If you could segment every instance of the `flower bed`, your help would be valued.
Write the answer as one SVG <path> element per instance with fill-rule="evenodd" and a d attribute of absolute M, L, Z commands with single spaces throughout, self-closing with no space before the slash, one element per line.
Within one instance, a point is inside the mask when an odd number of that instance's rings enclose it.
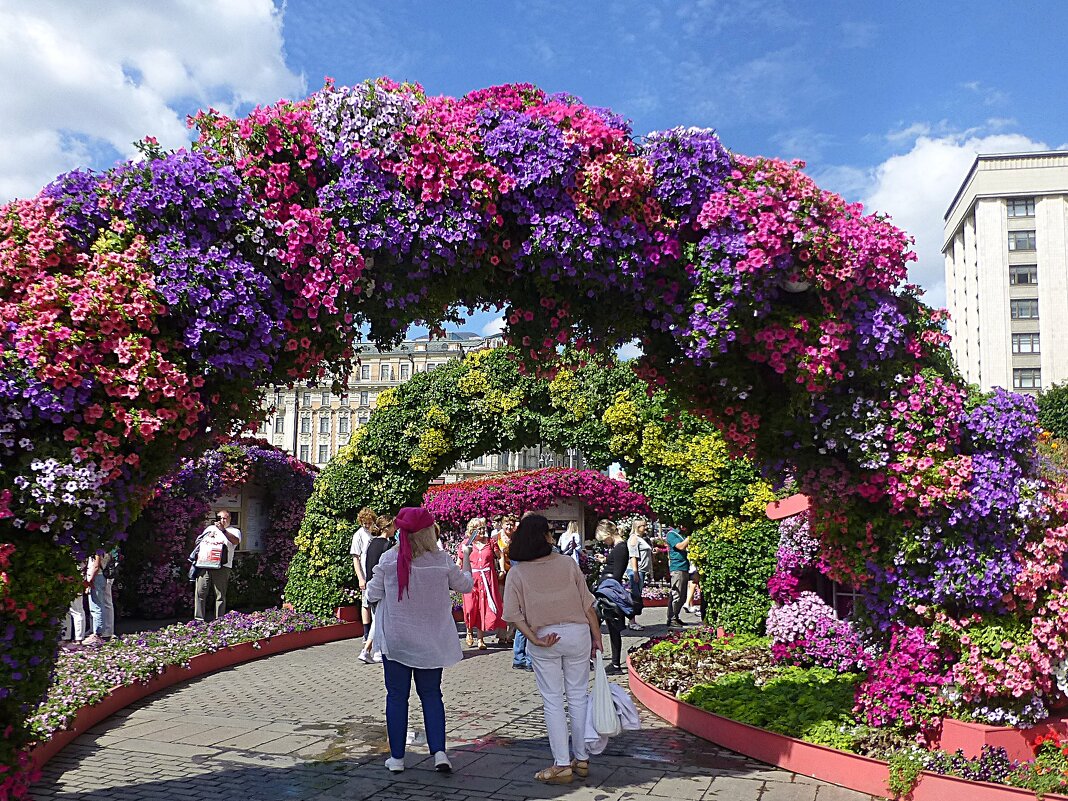
<path fill-rule="evenodd" d="M 288 649 L 358 635 L 359 624 L 343 624 L 292 610 L 273 609 L 251 614 L 232 612 L 211 623 L 197 621 L 169 626 L 160 630 L 119 637 L 104 645 L 60 651 L 52 684 L 46 697 L 29 718 L 28 725 L 39 744 L 53 741 L 61 731 L 73 734 L 60 743 L 60 747 L 86 728 L 82 710 L 106 703 L 120 689 L 143 685 L 119 705 L 106 711 L 103 718 L 135 699 L 181 680 L 229 665 Z M 322 635 L 311 639 L 303 635 L 310 633 Z"/>
<path fill-rule="evenodd" d="M 938 732 L 928 720 L 928 728 L 922 732 L 902 724 L 876 727 L 865 721 L 856 702 L 864 675 L 836 669 L 778 664 L 766 640 L 747 636 L 719 638 L 708 628 L 690 630 L 646 643 L 630 654 L 631 688 L 641 701 L 670 722 L 725 746 L 794 771 L 878 795 L 903 795 L 916 788 L 915 799 L 948 797 L 954 782 L 987 782 L 988 788 L 974 798 L 1022 798 L 1021 792 L 1047 794 L 1068 790 L 1068 737 L 1056 729 L 1060 723 L 1018 733 L 1016 741 L 1002 740 L 1010 745 L 1031 742 L 1030 754 L 985 743 L 969 754 L 939 750 Z M 947 740 L 956 743 L 956 729 L 969 725 L 946 720 Z M 926 735 L 928 748 L 918 745 L 917 734 Z M 1002 737 L 1011 730 L 999 727 Z"/>

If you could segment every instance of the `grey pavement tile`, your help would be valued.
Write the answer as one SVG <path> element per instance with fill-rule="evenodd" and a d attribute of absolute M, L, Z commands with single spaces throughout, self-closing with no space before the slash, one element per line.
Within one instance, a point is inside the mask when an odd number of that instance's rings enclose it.
<path fill-rule="evenodd" d="M 257 751 L 268 754 L 288 754 L 306 750 L 315 745 L 321 745 L 324 751 L 329 742 L 318 736 L 306 735 L 288 734 L 257 747 Z"/>
<path fill-rule="evenodd" d="M 683 799 L 701 799 L 713 781 L 709 778 L 681 775 L 664 778 L 657 782 L 648 792 L 652 795 L 658 795 Z"/>
<path fill-rule="evenodd" d="M 206 727 L 189 732 L 173 741 L 173 742 L 197 745 L 215 745 L 236 737 L 250 733 L 248 729 L 242 727 L 218 726 L 211 728 Z"/>
<path fill-rule="evenodd" d="M 760 780 L 751 780 L 727 776 L 714 778 L 710 787 L 702 797 L 705 801 L 757 801 L 760 797 L 761 791 L 764 786 L 764 782 Z"/>
<path fill-rule="evenodd" d="M 763 793 L 760 797 L 760 801 L 815 801 L 817 787 L 810 784 L 767 782 Z"/>
<path fill-rule="evenodd" d="M 108 747 L 124 751 L 152 754 L 163 754 L 178 757 L 210 756 L 218 753 L 218 749 L 209 747 L 148 740 L 133 740 L 121 739 L 114 743 L 109 743 Z"/>
<path fill-rule="evenodd" d="M 872 796 L 844 788 L 836 785 L 826 784 L 822 784 L 818 786 L 816 794 L 816 801 L 871 801 Z"/>
<path fill-rule="evenodd" d="M 284 736 L 281 732 L 263 729 L 245 732 L 218 742 L 217 746 L 221 748 L 247 750 L 252 750 L 266 743 Z"/>

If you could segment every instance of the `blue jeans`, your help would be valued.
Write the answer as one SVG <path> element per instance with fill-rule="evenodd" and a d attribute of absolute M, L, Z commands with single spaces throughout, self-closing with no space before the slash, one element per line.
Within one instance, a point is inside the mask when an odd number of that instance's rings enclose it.
<path fill-rule="evenodd" d="M 92 633 L 101 638 L 105 633 L 105 623 L 104 619 L 106 580 L 102 573 L 97 573 L 90 585 L 89 592 L 89 604 Z"/>
<path fill-rule="evenodd" d="M 517 627 L 515 634 L 513 644 L 513 666 L 531 667 L 531 660 L 527 653 L 527 639 L 523 633 Z"/>
<path fill-rule="evenodd" d="M 413 676 L 423 712 L 423 719 L 427 742 L 431 754 L 445 750 L 445 713 L 440 686 L 443 669 L 416 669 L 384 657 L 383 661 L 386 690 L 386 724 L 391 756 L 396 759 L 402 759 L 405 754 L 408 725 L 408 704 Z"/>
<path fill-rule="evenodd" d="M 643 586 L 643 577 L 640 572 L 637 572 L 632 569 L 628 568 L 627 573 L 629 579 L 630 593 L 636 609 L 641 602 Z"/>

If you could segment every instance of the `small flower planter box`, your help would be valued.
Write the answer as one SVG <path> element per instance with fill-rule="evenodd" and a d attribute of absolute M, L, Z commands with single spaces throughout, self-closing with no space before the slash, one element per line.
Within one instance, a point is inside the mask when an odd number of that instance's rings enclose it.
<path fill-rule="evenodd" d="M 33 767 L 38 770 L 68 744 L 91 728 L 130 704 L 180 682 L 246 662 L 292 650 L 362 636 L 362 623 L 340 623 L 304 631 L 281 634 L 259 640 L 241 643 L 214 651 L 193 656 L 186 667 L 170 664 L 148 682 L 117 686 L 100 702 L 80 708 L 66 729 L 56 732 L 47 740 L 37 745 L 30 753 Z"/>
<path fill-rule="evenodd" d="M 951 753 L 959 749 L 969 758 L 978 757 L 984 745 L 1003 748 L 1013 760 L 1029 760 L 1034 758 L 1033 744 L 1037 737 L 1055 731 L 1062 734 L 1068 733 L 1068 717 L 1054 717 L 1033 727 L 1023 729 L 964 722 L 949 718 L 944 719 L 939 744 L 940 748 Z"/>
<path fill-rule="evenodd" d="M 337 620 L 348 623 L 361 622 L 361 630 L 360 634 L 362 635 L 361 609 L 361 605 L 348 605 L 335 608 L 335 616 Z"/>
<path fill-rule="evenodd" d="M 886 762 L 814 744 L 731 720 L 690 705 L 642 680 L 628 661 L 629 687 L 634 697 L 651 711 L 669 723 L 715 744 L 780 768 L 875 796 L 889 797 L 889 770 Z M 951 801 L 958 798 L 973 801 L 1034 801 L 1036 795 L 1029 790 L 984 782 L 977 782 L 922 771 L 918 783 L 909 797 L 913 801 Z M 1047 793 L 1046 799 L 1068 801 L 1068 796 Z"/>

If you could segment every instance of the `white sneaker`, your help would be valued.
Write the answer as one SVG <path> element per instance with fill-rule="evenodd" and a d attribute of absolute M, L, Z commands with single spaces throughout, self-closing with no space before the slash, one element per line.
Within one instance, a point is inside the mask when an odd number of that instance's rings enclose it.
<path fill-rule="evenodd" d="M 435 771 L 446 773 L 451 773 L 452 769 L 452 765 L 447 755 L 444 751 L 439 751 L 434 754 Z"/>
<path fill-rule="evenodd" d="M 383 657 L 381 652 L 376 652 L 373 656 L 371 661 L 379 664 L 383 662 Z"/>
<path fill-rule="evenodd" d="M 358 660 L 366 664 L 372 663 L 372 659 L 367 651 L 361 650 L 357 657 Z"/>
<path fill-rule="evenodd" d="M 390 772 L 395 773 L 403 772 L 405 768 L 405 764 L 403 759 L 395 759 L 391 757 L 384 762 L 385 766 Z"/>

